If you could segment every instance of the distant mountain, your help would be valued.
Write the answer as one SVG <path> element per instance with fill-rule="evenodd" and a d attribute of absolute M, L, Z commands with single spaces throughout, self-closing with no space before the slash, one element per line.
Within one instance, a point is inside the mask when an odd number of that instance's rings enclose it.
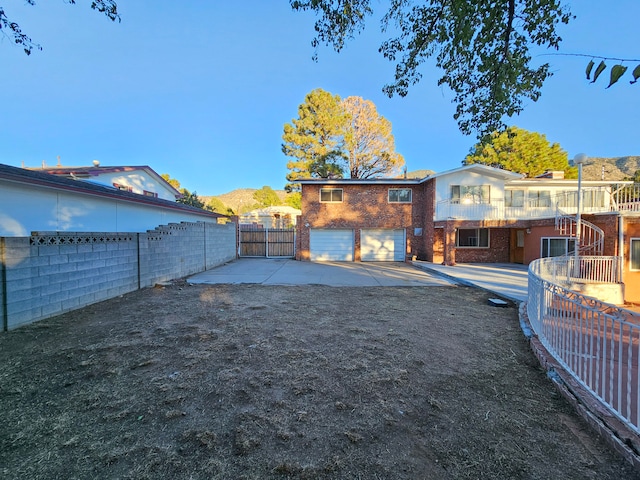
<path fill-rule="evenodd" d="M 640 156 L 627 156 L 625 157 L 601 158 L 593 157 L 589 157 L 583 165 L 583 179 L 588 180 L 600 180 L 602 179 L 615 181 L 624 179 L 633 176 L 636 171 L 640 169 Z"/>
<path fill-rule="evenodd" d="M 213 197 L 216 197 L 222 201 L 226 207 L 231 208 L 236 212 L 244 210 L 257 203 L 252 196 L 259 189 L 244 188 L 242 189 L 237 189 L 227 193 L 213 196 L 199 196 L 200 199 L 206 203 Z M 285 190 L 274 190 L 282 201 L 283 206 L 285 203 L 285 199 L 287 194 Z"/>

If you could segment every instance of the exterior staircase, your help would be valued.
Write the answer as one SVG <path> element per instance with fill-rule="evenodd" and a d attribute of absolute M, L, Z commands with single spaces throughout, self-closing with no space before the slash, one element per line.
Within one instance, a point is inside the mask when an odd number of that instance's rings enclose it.
<path fill-rule="evenodd" d="M 591 256 L 599 256 L 603 255 L 604 239 L 604 231 L 595 225 L 581 218 L 580 225 L 580 238 L 579 245 L 575 245 L 580 255 Z M 566 214 L 557 209 L 555 221 L 555 227 L 561 235 L 573 238 L 577 238 L 577 220 L 576 216 Z"/>

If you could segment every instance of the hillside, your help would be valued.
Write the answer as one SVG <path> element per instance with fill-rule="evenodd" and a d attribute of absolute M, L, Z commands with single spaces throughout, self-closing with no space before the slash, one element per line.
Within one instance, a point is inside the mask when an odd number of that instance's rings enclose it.
<path fill-rule="evenodd" d="M 244 188 L 242 189 L 237 189 L 227 193 L 216 195 L 215 196 L 223 202 L 227 207 L 231 208 L 235 211 L 243 210 L 243 207 L 247 207 L 256 203 L 252 195 L 259 189 Z M 285 203 L 286 193 L 284 190 L 274 190 L 278 195 L 282 201 L 283 205 Z M 201 200 L 206 203 L 214 196 L 198 196 Z"/>
<path fill-rule="evenodd" d="M 604 172 L 604 179 L 615 181 L 624 179 L 633 176 L 636 171 L 640 169 L 640 156 L 628 156 L 624 157 L 604 158 L 588 158 L 586 162 L 583 166 L 583 178 L 586 180 L 601 180 Z"/>

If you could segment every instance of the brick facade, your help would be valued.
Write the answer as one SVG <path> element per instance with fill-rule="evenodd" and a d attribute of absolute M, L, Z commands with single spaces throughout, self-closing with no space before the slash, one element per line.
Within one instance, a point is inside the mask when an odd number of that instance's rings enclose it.
<path fill-rule="evenodd" d="M 458 263 L 519 263 L 528 264 L 542 255 L 543 238 L 570 238 L 569 234 L 560 232 L 556 227 L 555 218 L 545 218 L 510 220 L 459 220 L 452 218 L 446 220 L 434 221 L 436 207 L 436 177 L 422 180 L 412 179 L 378 179 L 310 180 L 302 182 L 302 213 L 297 224 L 297 260 L 310 260 L 310 229 L 348 229 L 354 231 L 354 261 L 361 261 L 361 229 L 403 229 L 406 233 L 405 259 L 412 258 L 451 265 Z M 632 215 L 625 218 L 624 260 L 624 273 L 627 280 L 627 298 L 640 303 L 640 272 L 631 271 L 629 265 L 630 238 L 640 238 L 640 217 Z M 616 212 L 592 215 L 583 215 L 583 219 L 596 225 L 604 231 L 604 256 L 619 256 L 619 217 Z M 458 229 L 475 229 L 489 229 L 489 247 L 457 247 Z M 389 203 L 388 194 L 390 188 L 409 188 L 412 192 L 412 203 Z M 342 188 L 342 202 L 320 203 L 320 188 Z"/>
<path fill-rule="evenodd" d="M 367 185 L 342 183 L 329 185 L 311 184 L 302 184 L 302 215 L 297 226 L 298 240 L 297 260 L 310 260 L 310 229 L 344 228 L 353 230 L 355 244 L 354 259 L 360 262 L 360 230 L 369 228 L 386 229 L 406 229 L 407 255 L 424 255 L 425 250 L 424 231 L 425 207 L 426 202 L 424 185 L 414 183 L 398 182 L 397 184 L 391 183 Z M 408 188 L 412 190 L 412 203 L 389 203 L 388 192 L 390 188 Z M 343 201 L 334 203 L 320 203 L 320 188 L 341 188 L 343 195 Z M 417 227 L 422 229 L 422 235 L 415 235 Z"/>

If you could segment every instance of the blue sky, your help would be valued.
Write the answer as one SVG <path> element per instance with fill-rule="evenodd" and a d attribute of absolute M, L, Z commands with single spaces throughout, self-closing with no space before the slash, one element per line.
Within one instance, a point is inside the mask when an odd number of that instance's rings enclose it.
<path fill-rule="evenodd" d="M 354 95 L 374 101 L 380 114 L 392 121 L 397 151 L 405 157 L 408 170 L 427 169 L 442 171 L 458 167 L 476 139 L 461 134 L 453 117 L 452 94 L 435 84 L 440 73 L 429 63 L 422 68 L 423 80 L 404 98 L 387 98 L 380 89 L 392 79 L 394 66 L 376 51 L 383 38 L 373 17 L 364 32 L 338 54 L 328 47 L 319 48 L 319 62 L 312 62 L 313 14 L 291 12 L 288 0 L 245 0 L 237 2 L 216 2 L 161 0 L 118 0 L 122 23 L 114 23 L 88 8 L 89 0 L 70 6 L 62 0 L 41 0 L 34 6 L 11 0 L 2 3 L 7 15 L 44 48 L 28 56 L 0 35 L 2 111 L 0 118 L 0 163 L 18 166 L 56 165 L 58 155 L 65 166 L 87 166 L 96 158 L 103 165 L 147 165 L 180 181 L 182 186 L 201 195 L 217 195 L 239 188 L 284 188 L 287 158 L 280 151 L 283 126 L 297 116 L 297 108 L 309 91 L 319 87 L 343 97 Z M 582 152 L 595 157 L 640 156 L 640 84 L 630 86 L 626 80 L 607 90 L 605 77 L 592 86 L 583 77 L 588 58 L 546 55 L 536 59 L 550 62 L 555 75 L 545 83 L 540 101 L 529 103 L 521 116 L 506 120 L 507 124 L 542 133 L 573 156 Z M 613 2 L 571 1 L 576 20 L 561 29 L 562 52 L 638 59 L 637 25 L 640 9 L 638 0 L 617 0 Z"/>

